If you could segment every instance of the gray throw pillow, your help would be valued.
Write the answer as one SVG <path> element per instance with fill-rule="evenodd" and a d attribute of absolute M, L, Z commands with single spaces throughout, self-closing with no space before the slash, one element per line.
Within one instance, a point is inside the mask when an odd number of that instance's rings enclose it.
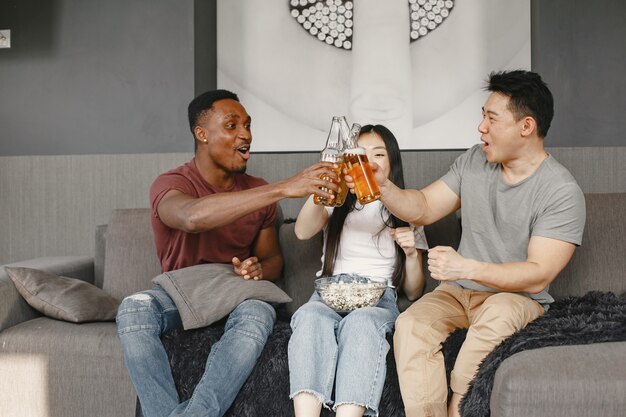
<path fill-rule="evenodd" d="M 152 279 L 153 283 L 158 284 L 167 292 L 178 308 L 182 321 L 185 330 L 208 326 L 226 316 L 238 305 L 247 298 L 276 303 L 286 303 L 292 301 L 290 297 L 273 283 L 265 280 L 246 280 L 234 273 L 232 264 L 202 264 L 163 273 Z"/>
<path fill-rule="evenodd" d="M 20 267 L 5 267 L 5 270 L 14 283 L 18 291 L 29 305 L 46 316 L 57 319 L 76 323 L 96 321 L 111 321 L 115 319 L 119 302 L 100 288 L 81 280 L 52 274 L 36 269 Z"/>

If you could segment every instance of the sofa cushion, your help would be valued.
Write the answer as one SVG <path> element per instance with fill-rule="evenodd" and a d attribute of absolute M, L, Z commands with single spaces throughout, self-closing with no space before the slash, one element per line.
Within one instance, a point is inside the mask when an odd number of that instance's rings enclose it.
<path fill-rule="evenodd" d="M 29 267 L 55 274 L 80 279 L 87 282 L 93 282 L 93 258 L 86 256 L 53 256 L 49 257 L 42 257 L 9 264 L 4 266 L 19 267 Z M 27 303 L 17 290 L 13 282 L 9 277 L 4 268 L 0 268 L 0 332 L 16 324 L 41 316 L 41 313 L 31 307 Z"/>
<path fill-rule="evenodd" d="M 30 306 L 49 317 L 76 323 L 95 321 L 111 321 L 115 319 L 117 309 L 119 302 L 104 291 L 91 284 L 78 279 L 60 276 L 35 269 L 22 267 L 5 267 L 5 270 L 14 283 L 18 291 Z"/>
<path fill-rule="evenodd" d="M 577 248 L 571 260 L 550 287 L 550 294 L 557 298 L 576 295 L 582 295 L 592 290 L 609 291 L 619 294 L 626 292 L 626 284 L 624 264 L 626 240 L 626 193 L 617 193 L 599 194 L 589 193 L 585 195 L 586 205 L 586 222 L 581 246 Z"/>
<path fill-rule="evenodd" d="M 40 317 L 19 324 L 0 332 L 0 413 L 3 417 L 66 416 L 87 416 L 92 417 L 135 416 L 136 395 L 125 365 L 115 322 L 99 322 L 76 324 L 44 317 Z"/>
<path fill-rule="evenodd" d="M 558 417 L 623 416 L 626 409 L 626 378 L 626 362 L 624 358 L 626 354 L 626 342 L 612 342 L 581 345 L 548 347 L 520 352 L 505 360 L 496 372 L 490 404 L 491 416 Z"/>
<path fill-rule="evenodd" d="M 291 298 L 272 282 L 265 280 L 246 280 L 234 273 L 232 265 L 228 264 L 202 264 L 163 273 L 154 278 L 153 282 L 164 288 L 178 308 L 185 330 L 193 329 L 207 326 L 219 320 L 228 314 L 238 305 L 246 299 L 253 299 L 277 303 L 283 303 L 292 302 Z"/>
<path fill-rule="evenodd" d="M 129 295 L 152 287 L 151 279 L 160 274 L 161 268 L 157 257 L 152 233 L 150 209 L 122 209 L 114 210 L 106 232 L 106 237 L 103 288 L 116 299 L 120 300 Z"/>

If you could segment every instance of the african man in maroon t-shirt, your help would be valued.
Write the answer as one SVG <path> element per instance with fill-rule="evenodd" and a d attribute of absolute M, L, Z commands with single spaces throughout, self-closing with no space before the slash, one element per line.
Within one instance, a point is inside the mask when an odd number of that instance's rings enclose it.
<path fill-rule="evenodd" d="M 252 138 L 250 126 L 251 119 L 235 94 L 224 89 L 203 93 L 191 102 L 188 110 L 190 126 L 196 144 L 195 157 L 182 166 L 161 175 L 154 181 L 150 191 L 152 222 L 158 257 L 164 272 L 205 263 L 232 264 L 233 271 L 243 279 L 274 280 L 279 276 L 283 262 L 274 225 L 276 217 L 276 202 L 284 198 L 298 198 L 313 194 L 328 198 L 331 194 L 321 191 L 320 186 L 336 190 L 336 185 L 320 179 L 324 175 L 334 177 L 330 163 L 318 163 L 288 179 L 269 184 L 262 179 L 245 174 Z M 251 372 L 274 325 L 276 314 L 271 304 L 257 300 L 244 300 L 229 314 L 222 339 L 212 347 L 203 376 L 190 400 L 180 403 L 165 350 L 160 340 L 161 333 L 181 326 L 181 318 L 174 302 L 159 285 L 152 289 L 132 295 L 123 300 L 118 313 L 118 329 L 127 367 L 141 403 L 144 417 L 182 416 L 187 415 L 222 416 L 233 402 L 239 390 Z"/>

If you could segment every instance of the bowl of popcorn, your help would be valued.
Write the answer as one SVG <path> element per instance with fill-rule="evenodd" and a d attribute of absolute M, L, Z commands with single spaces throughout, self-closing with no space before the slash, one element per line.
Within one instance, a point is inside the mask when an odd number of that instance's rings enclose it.
<path fill-rule="evenodd" d="M 315 280 L 315 289 L 325 303 L 334 310 L 338 312 L 350 312 L 359 308 L 376 305 L 387 287 L 387 282 L 376 281 L 366 277 L 353 275 L 341 274 L 342 275 L 331 277 L 319 278 Z"/>

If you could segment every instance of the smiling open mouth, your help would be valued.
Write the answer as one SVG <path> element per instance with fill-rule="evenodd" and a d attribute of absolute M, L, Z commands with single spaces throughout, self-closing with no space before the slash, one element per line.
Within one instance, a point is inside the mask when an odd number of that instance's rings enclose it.
<path fill-rule="evenodd" d="M 236 149 L 244 159 L 248 159 L 250 156 L 250 147 L 249 145 L 245 145 L 240 147 Z"/>

